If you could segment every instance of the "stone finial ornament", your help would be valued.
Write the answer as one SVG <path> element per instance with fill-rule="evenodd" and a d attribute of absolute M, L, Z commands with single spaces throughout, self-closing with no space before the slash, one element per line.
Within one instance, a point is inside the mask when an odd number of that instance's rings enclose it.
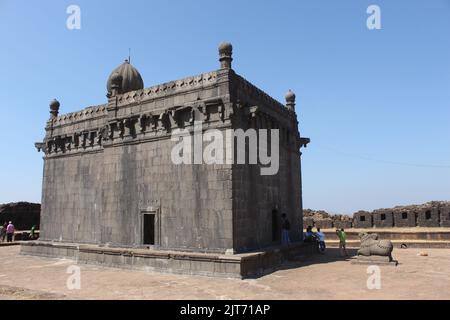
<path fill-rule="evenodd" d="M 295 103 L 296 97 L 295 93 L 290 90 L 289 90 L 286 95 L 285 97 L 286 101 L 286 106 L 289 111 L 295 112 Z"/>
<path fill-rule="evenodd" d="M 60 104 L 58 100 L 54 99 L 50 102 L 49 107 L 50 105 L 50 110 L 51 118 L 54 118 L 58 116 Z"/>
<path fill-rule="evenodd" d="M 232 44 L 228 42 L 222 42 L 219 46 L 219 56 L 220 56 L 219 60 L 221 64 L 221 68 L 224 69 L 231 69 L 232 67 Z"/>

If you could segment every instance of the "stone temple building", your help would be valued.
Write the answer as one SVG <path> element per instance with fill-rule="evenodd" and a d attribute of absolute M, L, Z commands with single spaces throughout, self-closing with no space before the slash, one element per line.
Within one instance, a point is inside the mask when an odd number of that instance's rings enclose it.
<path fill-rule="evenodd" d="M 60 103 L 54 99 L 50 105 L 50 117 L 45 128 L 45 139 L 35 147 L 44 152 L 44 166 L 40 241 L 22 245 L 22 254 L 75 257 L 80 261 L 116 265 L 128 265 L 166 271 L 245 276 L 274 265 L 279 258 L 271 248 L 280 244 L 282 213 L 286 213 L 291 225 L 290 238 L 293 243 L 300 243 L 302 236 L 302 202 L 300 148 L 308 144 L 309 139 L 300 136 L 295 108 L 295 93 L 288 91 L 285 104 L 280 103 L 236 73 L 232 68 L 232 44 L 222 43 L 219 48 L 220 69 L 209 72 L 145 88 L 141 74 L 127 60 L 111 72 L 107 82 L 107 103 L 60 116 Z M 262 164 L 217 163 L 213 164 L 174 164 L 171 157 L 175 143 L 172 134 L 176 129 L 194 130 L 194 123 L 202 121 L 202 130 L 217 129 L 222 132 L 228 129 L 279 129 L 279 171 L 273 175 L 261 175 Z"/>

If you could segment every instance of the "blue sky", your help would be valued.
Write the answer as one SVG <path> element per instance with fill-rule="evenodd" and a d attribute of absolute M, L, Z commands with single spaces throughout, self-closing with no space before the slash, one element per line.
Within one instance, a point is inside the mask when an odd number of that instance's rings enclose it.
<path fill-rule="evenodd" d="M 21 200 L 40 202 L 43 156 L 34 149 L 34 142 L 42 140 L 51 98 L 57 98 L 61 103 L 61 112 L 65 113 L 106 102 L 106 80 L 110 72 L 128 56 L 128 48 L 132 49 L 132 63 L 141 72 L 146 87 L 218 68 L 217 45 L 224 40 L 232 41 L 234 48 L 234 70 L 283 103 L 286 90 L 291 89 L 297 93 L 297 109 L 301 134 L 311 138 L 312 142 L 302 153 L 304 207 L 347 213 L 358 210 L 450 199 L 450 0 L 408 0 L 386 1 L 377 0 L 319 1 L 214 1 L 208 0 L 186 1 L 44 1 L 0 0 L 0 29 L 2 70 L 0 80 L 1 154 L 0 159 L 0 203 Z M 382 30 L 367 30 L 367 6 L 375 4 L 381 8 Z M 81 30 L 68 30 L 66 9 L 71 3 L 81 7 Z"/>

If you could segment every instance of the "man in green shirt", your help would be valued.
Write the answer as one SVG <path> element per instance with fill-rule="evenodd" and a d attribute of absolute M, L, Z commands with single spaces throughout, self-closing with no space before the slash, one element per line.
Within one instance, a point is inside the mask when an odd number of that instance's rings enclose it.
<path fill-rule="evenodd" d="M 340 230 L 336 229 L 336 233 L 340 241 L 339 243 L 339 247 L 341 256 L 348 256 L 348 254 L 346 250 L 346 234 L 343 228 Z"/>
<path fill-rule="evenodd" d="M 36 227 L 37 226 L 33 225 L 30 232 L 30 236 L 31 240 L 34 240 L 35 238 L 35 231 Z"/>

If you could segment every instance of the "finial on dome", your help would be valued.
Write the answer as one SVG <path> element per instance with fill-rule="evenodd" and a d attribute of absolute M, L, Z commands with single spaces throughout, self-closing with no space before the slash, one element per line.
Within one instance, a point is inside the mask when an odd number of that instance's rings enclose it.
<path fill-rule="evenodd" d="M 222 42 L 219 46 L 219 60 L 221 64 L 221 68 L 224 69 L 231 69 L 232 55 L 232 44 L 228 42 Z"/>
<path fill-rule="evenodd" d="M 290 91 L 290 88 L 285 97 L 286 101 L 286 106 L 289 111 L 295 112 L 295 103 L 296 97 L 295 93 L 291 90 Z"/>
<path fill-rule="evenodd" d="M 60 104 L 58 100 L 54 99 L 49 103 L 51 118 L 54 118 L 58 116 Z"/>

